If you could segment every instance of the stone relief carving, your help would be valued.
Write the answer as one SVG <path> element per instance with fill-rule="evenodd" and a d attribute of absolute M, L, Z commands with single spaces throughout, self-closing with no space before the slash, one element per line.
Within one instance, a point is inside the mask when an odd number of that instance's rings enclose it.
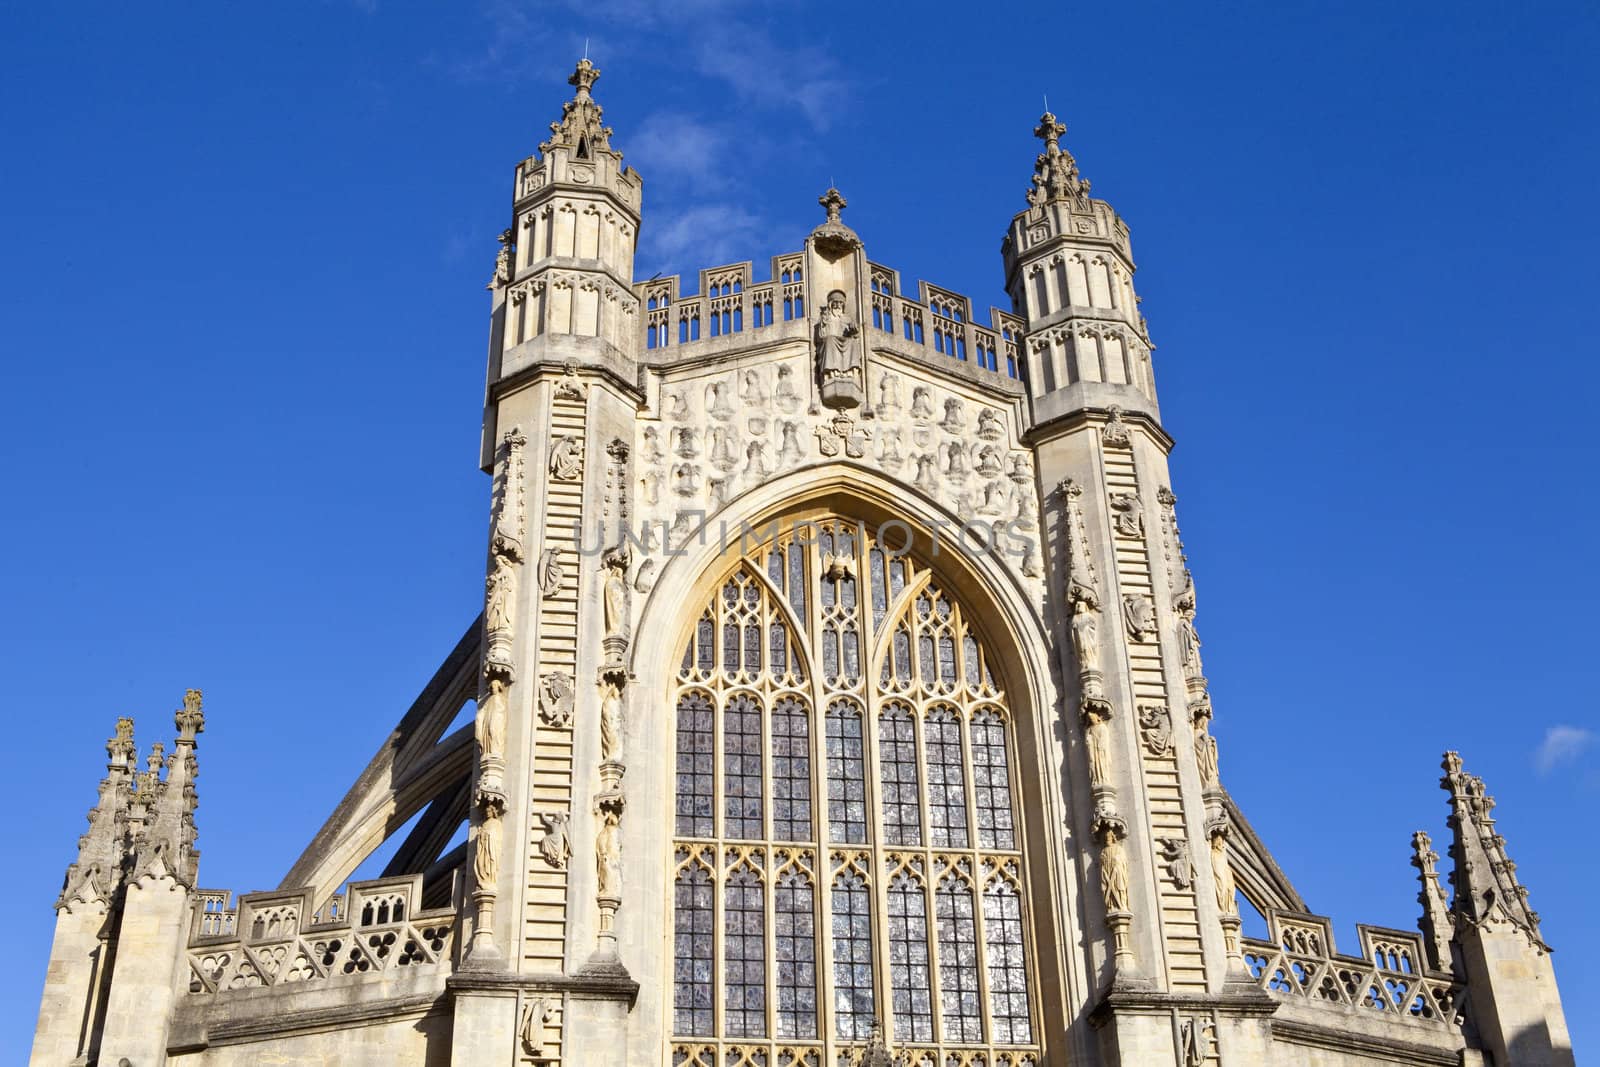
<path fill-rule="evenodd" d="M 539 997 L 529 1001 L 524 1009 L 519 1030 L 519 1034 L 523 1052 L 532 1057 L 539 1058 L 545 1057 L 548 1040 L 547 1035 L 547 1028 L 553 1021 L 555 1005 L 549 998 Z"/>
<path fill-rule="evenodd" d="M 707 386 L 706 397 L 707 411 L 711 418 L 723 421 L 731 420 L 735 414 L 735 410 L 727 398 L 727 385 L 720 381 L 714 381 Z"/>
<path fill-rule="evenodd" d="M 655 578 L 655 571 L 657 564 L 654 559 L 645 559 L 641 563 L 635 575 L 634 588 L 637 592 L 648 593 L 653 586 Z"/>
<path fill-rule="evenodd" d="M 752 368 L 745 371 L 741 380 L 740 399 L 747 407 L 760 409 L 765 408 L 768 402 L 764 377 L 759 369 Z"/>
<path fill-rule="evenodd" d="M 551 547 L 542 551 L 538 566 L 538 578 L 541 595 L 546 598 L 554 596 L 559 592 L 565 576 L 563 567 L 560 561 L 558 549 Z"/>
<path fill-rule="evenodd" d="M 578 374 L 578 364 L 576 360 L 566 360 L 562 376 L 555 383 L 554 394 L 556 399 L 582 401 L 586 399 L 588 389 Z"/>
<path fill-rule="evenodd" d="M 828 293 L 826 305 L 820 311 L 815 329 L 816 356 L 818 367 L 821 401 L 827 407 L 841 409 L 859 407 L 865 400 L 865 375 L 862 357 L 859 327 L 849 319 L 846 310 L 846 294 L 840 289 Z"/>
<path fill-rule="evenodd" d="M 571 854 L 569 836 L 570 816 L 566 811 L 538 812 L 538 816 L 544 832 L 538 846 L 541 856 L 547 864 L 556 869 L 565 869 Z"/>
<path fill-rule="evenodd" d="M 572 676 L 564 671 L 556 670 L 545 674 L 539 681 L 539 709 L 541 717 L 546 724 L 554 728 L 565 728 L 571 721 L 575 700 L 575 690 Z"/>
<path fill-rule="evenodd" d="M 1125 625 L 1129 637 L 1135 641 L 1142 641 L 1156 630 L 1156 624 L 1153 605 L 1149 598 L 1141 594 L 1124 594 L 1123 599 Z"/>
<path fill-rule="evenodd" d="M 946 398 L 944 402 L 944 416 L 940 423 L 940 428 L 948 433 L 955 434 L 965 433 L 964 405 L 960 398 L 952 396 Z"/>
<path fill-rule="evenodd" d="M 984 407 L 979 411 L 977 430 L 979 437 L 987 441 L 997 441 L 1004 437 L 1006 432 L 1004 425 L 998 413 L 992 408 Z"/>
<path fill-rule="evenodd" d="M 913 390 L 913 400 L 911 414 L 912 419 L 919 423 L 931 422 L 934 415 L 930 389 L 925 386 L 915 386 Z"/>
<path fill-rule="evenodd" d="M 551 477 L 564 481 L 576 481 L 581 477 L 582 461 L 582 441 L 574 435 L 562 435 L 556 439 L 551 451 L 549 469 Z"/>
<path fill-rule="evenodd" d="M 1168 875 L 1178 888 L 1186 889 L 1192 885 L 1195 873 L 1187 839 L 1180 837 L 1175 838 L 1159 838 L 1161 859 L 1165 862 Z"/>
<path fill-rule="evenodd" d="M 897 375 L 890 373 L 884 373 L 879 379 L 879 396 L 878 409 L 879 413 L 891 415 L 897 413 L 901 409 L 900 388 L 900 380 Z"/>
<path fill-rule="evenodd" d="M 786 412 L 792 412 L 798 409 L 802 404 L 803 400 L 795 386 L 793 368 L 786 363 L 779 365 L 775 396 L 777 405 L 782 410 Z"/>
<path fill-rule="evenodd" d="M 1212 1025 L 1198 1017 L 1183 1018 L 1180 1023 L 1179 1045 L 1180 1067 L 1204 1067 L 1207 1053 L 1210 1044 L 1206 1031 Z"/>
<path fill-rule="evenodd" d="M 1138 497 L 1133 494 L 1125 492 L 1114 492 L 1109 495 L 1109 500 L 1114 527 L 1120 536 L 1135 539 L 1143 539 L 1145 531 L 1143 516 L 1140 510 Z"/>
<path fill-rule="evenodd" d="M 1102 429 L 1101 435 L 1103 444 L 1107 447 L 1116 448 L 1131 448 L 1131 434 L 1129 429 L 1122 419 L 1122 408 L 1114 405 L 1108 408 L 1109 419 Z"/>
<path fill-rule="evenodd" d="M 1166 705 L 1156 705 L 1140 705 L 1138 709 L 1139 725 L 1142 741 L 1147 752 L 1153 757 L 1160 758 L 1172 751 L 1172 733 L 1170 712 Z"/>

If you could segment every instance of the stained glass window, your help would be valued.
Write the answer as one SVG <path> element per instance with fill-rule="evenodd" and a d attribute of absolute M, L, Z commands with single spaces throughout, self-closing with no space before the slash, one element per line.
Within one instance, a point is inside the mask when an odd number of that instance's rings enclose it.
<path fill-rule="evenodd" d="M 1000 1050 L 1022 1048 L 1037 1060 L 1014 751 L 1009 712 L 981 635 L 966 612 L 897 536 L 884 546 L 856 523 L 819 518 L 810 532 L 758 545 L 723 577 L 685 639 L 676 698 L 673 1029 L 688 1064 L 744 1063 L 775 1039 L 817 1065 L 848 1062 L 878 1022 L 897 1043 L 928 1050 L 927 1063 L 1001 1062 Z"/>

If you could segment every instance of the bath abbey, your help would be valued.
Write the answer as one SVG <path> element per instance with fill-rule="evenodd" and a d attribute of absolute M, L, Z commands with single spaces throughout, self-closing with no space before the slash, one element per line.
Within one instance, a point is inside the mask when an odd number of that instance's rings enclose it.
<path fill-rule="evenodd" d="M 376 754 L 273 890 L 236 896 L 199 869 L 196 778 L 207 714 L 200 691 L 183 693 L 174 728 L 141 753 L 130 718 L 111 723 L 107 768 L 60 893 L 31 1062 L 40 1067 L 321 1067 L 1002 1067 L 1415 1064 L 1526 1067 L 1574 1063 L 1548 945 L 1493 817 L 1494 800 L 1455 752 L 1443 753 L 1441 825 L 1380 846 L 1418 889 L 1414 929 L 1359 924 L 1353 944 L 1301 897 L 1230 796 L 1201 654 L 1197 589 L 1187 566 L 1127 225 L 1080 174 L 1056 116 L 1044 113 L 1028 192 L 998 214 L 1007 308 L 987 308 L 873 259 L 838 189 L 822 194 L 815 227 L 761 267 L 747 261 L 639 281 L 633 263 L 647 202 L 593 93 L 600 72 L 585 58 L 546 140 L 518 164 L 493 276 L 481 458 L 486 490 L 483 590 L 462 589 L 463 635 L 398 723 L 373 722 Z M 1240 910 L 1264 917 L 1265 938 L 1244 936 Z M 381 878 L 350 879 L 385 848 Z"/>

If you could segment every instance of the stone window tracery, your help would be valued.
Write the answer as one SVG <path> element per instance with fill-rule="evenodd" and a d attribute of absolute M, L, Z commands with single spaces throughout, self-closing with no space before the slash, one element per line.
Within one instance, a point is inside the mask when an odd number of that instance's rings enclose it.
<path fill-rule="evenodd" d="M 827 1064 L 867 1041 L 877 1021 L 898 1047 L 927 1050 L 929 1063 L 976 1052 L 1037 1051 L 1010 712 L 971 617 L 925 564 L 849 521 L 828 517 L 755 548 L 719 583 L 686 638 L 675 699 L 674 1039 L 679 1050 L 710 1063 L 763 1048 L 768 1058 L 803 1053 Z"/>

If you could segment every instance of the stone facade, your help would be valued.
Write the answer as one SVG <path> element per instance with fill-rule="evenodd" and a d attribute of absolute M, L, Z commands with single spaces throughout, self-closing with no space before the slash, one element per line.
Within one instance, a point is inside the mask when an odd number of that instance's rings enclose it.
<path fill-rule="evenodd" d="M 1446 754 L 1453 896 L 1446 896 L 1428 834 L 1414 835 L 1420 933 L 1361 926 L 1355 953 L 1336 951 L 1329 920 L 1311 914 L 1225 791 L 1159 409 L 1126 224 L 1084 181 L 1047 112 L 1029 195 L 1002 243 L 1009 307 L 980 324 L 969 299 L 873 262 L 830 188 L 819 225 L 760 280 L 749 262 L 702 269 L 691 294 L 677 276 L 634 280 L 643 182 L 611 144 L 585 59 L 551 137 L 515 169 L 513 215 L 495 264 L 482 461 L 492 478 L 483 610 L 276 891 L 239 897 L 199 887 L 194 816 L 201 694 L 186 696 L 171 756 L 158 745 L 141 771 L 130 720 L 118 722 L 105 779 L 60 900 L 32 1062 L 38 1065 L 413 1064 L 1021 1067 L 1048 1064 L 1571 1064 L 1551 961 L 1480 782 Z M 383 879 L 346 885 L 363 858 L 420 812 Z M 1239 897 L 1267 917 L 1268 941 L 1241 937 Z M 445 733 L 470 702 L 474 724 Z"/>

